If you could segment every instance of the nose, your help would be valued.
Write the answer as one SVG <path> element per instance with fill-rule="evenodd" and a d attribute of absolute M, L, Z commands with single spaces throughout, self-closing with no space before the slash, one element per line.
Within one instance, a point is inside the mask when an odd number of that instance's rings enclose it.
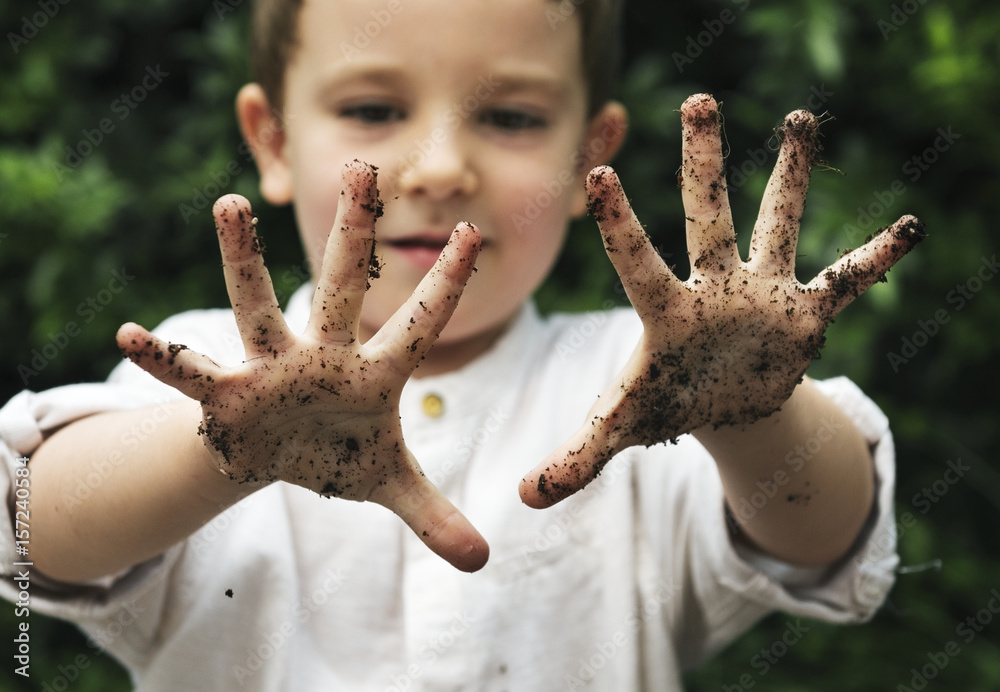
<path fill-rule="evenodd" d="M 404 193 L 441 201 L 475 192 L 478 185 L 478 177 L 472 164 L 470 143 L 466 141 L 465 134 L 456 128 L 441 124 L 428 129 L 427 133 L 413 140 L 410 151 L 401 157 L 400 187 Z"/>

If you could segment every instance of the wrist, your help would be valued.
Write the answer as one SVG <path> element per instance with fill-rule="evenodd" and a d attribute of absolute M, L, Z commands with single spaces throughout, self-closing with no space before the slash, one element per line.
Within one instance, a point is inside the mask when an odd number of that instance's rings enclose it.
<path fill-rule="evenodd" d="M 195 483 L 198 495 L 206 505 L 221 511 L 230 506 L 245 496 L 257 490 L 265 484 L 253 485 L 239 483 L 221 468 L 224 462 L 222 455 L 200 431 L 203 421 L 203 412 L 199 403 L 192 399 L 185 399 L 178 403 L 180 423 L 183 427 L 185 439 L 189 441 L 184 457 L 187 461 L 187 472 Z"/>

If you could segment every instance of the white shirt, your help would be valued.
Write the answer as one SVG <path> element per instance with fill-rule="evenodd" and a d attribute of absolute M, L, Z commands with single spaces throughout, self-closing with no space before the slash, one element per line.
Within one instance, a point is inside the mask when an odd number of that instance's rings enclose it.
<path fill-rule="evenodd" d="M 642 329 L 631 310 L 540 318 L 531 304 L 490 351 L 457 372 L 409 381 L 400 399 L 404 437 L 430 479 L 463 511 L 491 545 L 491 560 L 476 574 L 461 573 L 430 552 L 392 512 L 373 504 L 326 499 L 299 487 L 279 482 L 245 498 L 159 558 L 86 586 L 69 586 L 32 574 L 31 608 L 73 621 L 130 669 L 138 690 L 341 690 L 381 692 L 465 690 L 680 690 L 679 672 L 704 660 L 773 609 L 836 623 L 870 619 L 893 583 L 896 558 L 892 516 L 894 450 L 886 419 L 846 378 L 817 384 L 843 408 L 872 444 L 878 482 L 877 505 L 866 534 L 851 556 L 827 573 L 792 568 L 733 544 L 727 526 L 720 480 L 710 455 L 688 434 L 675 444 L 633 448 L 617 456 L 588 488 L 547 511 L 530 510 L 519 501 L 519 478 L 579 427 L 596 397 L 628 358 Z M 12 477 L 17 455 L 31 455 L 46 431 L 98 411 L 145 406 L 180 395 L 126 361 L 103 384 L 66 386 L 41 393 L 22 392 L 0 411 L 0 452 Z M 244 357 L 231 310 L 182 313 L 161 325 L 158 335 L 206 353 L 222 364 L 237 364 Z M 294 295 L 285 316 L 294 331 L 303 330 L 312 293 L 307 286 Z M 4 572 L 16 559 L 9 516 L 5 512 L 0 551 Z M 439 418 L 425 414 L 424 400 L 433 394 L 444 404 Z M 121 443 L 123 452 L 141 443 L 142 426 Z M 2 579 L 0 596 L 17 599 L 11 578 Z M 87 481 L 98 484 L 108 468 L 96 468 Z M 0 490 L 9 495 L 10 476 L 0 473 Z M 88 488 L 80 486 L 75 497 L 87 502 Z M 156 426 L 155 408 L 147 425 Z"/>

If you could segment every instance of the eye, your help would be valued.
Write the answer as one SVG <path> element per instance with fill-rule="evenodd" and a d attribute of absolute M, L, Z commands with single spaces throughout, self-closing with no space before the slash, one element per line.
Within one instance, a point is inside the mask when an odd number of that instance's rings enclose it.
<path fill-rule="evenodd" d="M 388 124 L 402 119 L 404 114 L 399 108 L 387 104 L 367 103 L 340 108 L 339 117 L 353 119 L 365 124 L 375 125 Z"/>
<path fill-rule="evenodd" d="M 541 118 L 517 109 L 493 109 L 483 114 L 481 121 L 488 125 L 506 131 L 514 132 L 545 127 L 546 122 Z"/>

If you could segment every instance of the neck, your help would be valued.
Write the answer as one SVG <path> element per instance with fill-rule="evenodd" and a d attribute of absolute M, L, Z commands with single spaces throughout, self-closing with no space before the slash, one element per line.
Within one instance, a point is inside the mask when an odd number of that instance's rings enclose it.
<path fill-rule="evenodd" d="M 439 375 L 458 370 L 488 350 L 508 327 L 513 318 L 499 325 L 465 338 L 436 342 L 421 361 L 411 377 L 415 379 Z M 360 327 L 360 335 L 363 341 L 368 341 L 375 333 L 363 324 Z"/>
<path fill-rule="evenodd" d="M 414 372 L 412 377 L 418 379 L 425 377 L 439 375 L 457 370 L 487 351 L 497 340 L 509 324 L 505 323 L 497 327 L 461 340 L 444 342 L 437 342 L 430 350 Z"/>

